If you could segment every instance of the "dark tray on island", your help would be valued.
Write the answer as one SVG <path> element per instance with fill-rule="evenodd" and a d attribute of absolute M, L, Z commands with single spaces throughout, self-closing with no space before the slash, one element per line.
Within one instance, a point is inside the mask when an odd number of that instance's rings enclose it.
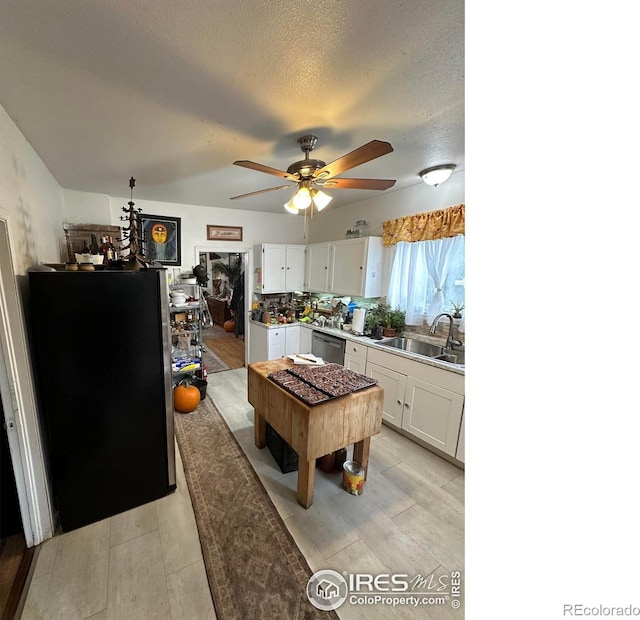
<path fill-rule="evenodd" d="M 309 366 L 303 365 L 270 373 L 267 377 L 308 405 L 315 405 L 377 384 L 377 380 L 345 368 L 338 364 L 331 363 L 320 366 Z"/>

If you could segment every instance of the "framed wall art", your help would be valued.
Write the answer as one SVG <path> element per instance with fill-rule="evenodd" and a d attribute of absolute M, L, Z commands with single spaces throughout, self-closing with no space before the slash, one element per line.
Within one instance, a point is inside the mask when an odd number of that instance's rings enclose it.
<path fill-rule="evenodd" d="M 181 219 L 169 216 L 161 216 L 144 213 L 138 214 L 144 256 L 148 258 L 157 261 L 163 265 L 172 266 L 181 266 Z"/>
<path fill-rule="evenodd" d="M 241 241 L 243 238 L 243 227 L 231 226 L 207 225 L 207 240 Z"/>

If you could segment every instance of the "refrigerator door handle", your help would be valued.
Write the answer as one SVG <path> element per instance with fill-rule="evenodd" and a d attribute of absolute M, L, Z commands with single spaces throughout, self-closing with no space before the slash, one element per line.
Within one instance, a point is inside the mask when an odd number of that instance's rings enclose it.
<path fill-rule="evenodd" d="M 167 454 L 169 467 L 168 476 L 169 485 L 172 486 L 176 485 L 175 447 L 174 428 L 174 418 L 172 384 L 173 380 L 171 358 L 171 328 L 169 306 L 168 285 L 166 281 L 166 274 L 165 270 L 158 270 L 158 276 L 160 280 L 159 284 L 159 288 L 161 292 L 161 317 L 164 357 L 163 361 L 164 369 L 164 380 L 165 402 Z"/>

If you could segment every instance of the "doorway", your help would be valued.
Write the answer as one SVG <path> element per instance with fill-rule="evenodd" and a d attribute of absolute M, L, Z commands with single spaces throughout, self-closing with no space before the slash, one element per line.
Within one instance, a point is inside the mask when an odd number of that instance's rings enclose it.
<path fill-rule="evenodd" d="M 247 269 L 248 253 L 217 250 L 204 250 L 200 248 L 198 254 L 198 264 L 205 268 L 208 279 L 206 286 L 202 288 L 205 293 L 207 306 L 213 323 L 203 331 L 204 357 L 207 367 L 208 373 L 245 367 L 246 361 L 245 318 L 247 313 L 245 304 L 246 288 L 245 276 Z"/>
<path fill-rule="evenodd" d="M 26 484 L 22 469 L 21 445 L 17 430 L 19 422 L 23 422 L 17 396 L 19 387 L 14 370 L 15 366 L 9 358 L 11 351 L 9 341 L 14 334 L 16 316 L 11 314 L 11 310 L 17 311 L 18 301 L 10 250 L 10 240 L 7 223 L 0 211 L 0 333 L 2 337 L 0 344 L 0 420 L 2 424 L 0 446 L 0 614 L 1 618 L 13 618 L 24 601 L 23 595 L 29 569 L 35 552 L 33 531 L 31 527 Z"/>

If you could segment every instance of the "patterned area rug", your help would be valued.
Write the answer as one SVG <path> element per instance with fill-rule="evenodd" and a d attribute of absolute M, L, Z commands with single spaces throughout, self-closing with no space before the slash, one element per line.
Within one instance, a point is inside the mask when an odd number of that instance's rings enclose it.
<path fill-rule="evenodd" d="M 218 620 L 338 620 L 335 612 L 320 611 L 311 605 L 305 593 L 307 582 L 312 573 L 244 453 L 208 395 L 192 414 L 175 414 L 175 429 L 194 510 L 207 574 Z"/>
<path fill-rule="evenodd" d="M 208 374 L 229 370 L 229 366 L 216 354 L 209 348 L 203 344 L 202 347 L 202 359 L 206 365 Z"/>

